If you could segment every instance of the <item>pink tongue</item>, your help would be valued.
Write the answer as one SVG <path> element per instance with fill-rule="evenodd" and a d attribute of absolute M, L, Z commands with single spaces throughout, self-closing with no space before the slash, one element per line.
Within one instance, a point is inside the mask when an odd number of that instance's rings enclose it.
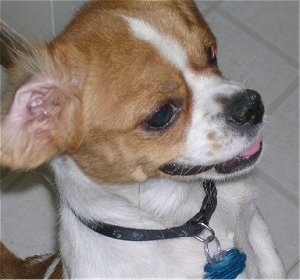
<path fill-rule="evenodd" d="M 259 137 L 251 146 L 241 153 L 240 152 L 239 156 L 244 157 L 249 157 L 253 155 L 254 154 L 259 151 L 261 145 L 262 137 Z"/>

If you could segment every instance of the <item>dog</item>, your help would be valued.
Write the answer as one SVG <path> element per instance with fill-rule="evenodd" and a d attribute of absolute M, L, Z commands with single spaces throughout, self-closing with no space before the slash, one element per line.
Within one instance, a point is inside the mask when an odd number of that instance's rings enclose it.
<path fill-rule="evenodd" d="M 135 277 L 189 277 L 202 278 L 208 261 L 214 261 L 218 254 L 234 248 L 246 256 L 245 268 L 241 271 L 240 278 L 285 278 L 285 272 L 266 225 L 255 206 L 255 187 L 245 176 L 260 158 L 263 146 L 264 106 L 259 93 L 242 87 L 239 83 L 227 80 L 218 69 L 216 39 L 192 1 L 117 1 L 92 1 L 84 5 L 64 31 L 51 42 L 32 47 L 29 53 L 20 57 L 10 72 L 10 80 L 3 104 L 1 120 L 1 165 L 14 169 L 31 170 L 49 161 L 55 176 L 59 197 L 59 254 L 20 260 L 2 244 L 2 277 L 76 278 Z M 217 193 L 208 195 L 209 207 L 213 208 L 201 221 L 202 231 L 198 234 L 184 232 L 188 237 L 181 235 L 170 238 L 157 237 L 142 239 L 144 233 L 162 232 L 169 234 L 174 229 L 182 226 L 199 212 L 201 205 L 207 206 L 202 184 L 211 190 L 216 186 Z M 212 195 L 218 203 L 212 203 Z"/>

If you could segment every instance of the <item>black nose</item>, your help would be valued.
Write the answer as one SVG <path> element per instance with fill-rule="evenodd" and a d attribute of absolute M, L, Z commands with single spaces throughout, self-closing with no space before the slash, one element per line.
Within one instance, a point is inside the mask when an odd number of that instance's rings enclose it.
<path fill-rule="evenodd" d="M 225 118 L 227 123 L 235 125 L 240 126 L 248 124 L 251 125 L 255 125 L 262 122 L 263 117 L 264 113 L 264 106 L 260 96 L 257 92 L 253 90 L 248 89 L 234 95 L 229 101 L 225 109 Z"/>

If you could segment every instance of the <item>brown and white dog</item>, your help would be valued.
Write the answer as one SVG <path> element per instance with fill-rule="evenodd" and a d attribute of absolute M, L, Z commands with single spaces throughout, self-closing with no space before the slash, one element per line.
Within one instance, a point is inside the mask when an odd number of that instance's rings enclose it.
<path fill-rule="evenodd" d="M 209 223 L 216 233 L 223 249 L 238 248 L 247 254 L 246 270 L 239 276 L 246 278 L 284 278 L 285 273 L 266 226 L 254 205 L 255 189 L 248 181 L 232 179 L 251 170 L 261 153 L 264 108 L 259 94 L 224 78 L 217 67 L 217 48 L 215 38 L 193 2 L 189 1 L 94 1 L 86 4 L 62 33 L 49 44 L 33 47 L 30 54 L 20 58 L 10 72 L 10 82 L 1 121 L 1 165 L 16 169 L 32 169 L 49 160 L 55 174 L 60 200 L 60 227 L 59 232 L 60 258 L 18 260 L 3 247 L 2 262 L 2 278 L 32 276 L 29 271 L 40 271 L 38 277 L 60 277 L 58 269 L 62 266 L 62 275 L 67 278 L 108 277 L 202 277 L 206 259 L 201 242 L 192 237 L 153 241 L 135 242 L 114 239 L 98 234 L 81 222 L 78 217 L 125 227 L 148 229 L 165 229 L 183 224 L 198 212 L 204 196 L 201 186 L 202 179 L 215 179 L 218 191 L 218 206 Z"/>

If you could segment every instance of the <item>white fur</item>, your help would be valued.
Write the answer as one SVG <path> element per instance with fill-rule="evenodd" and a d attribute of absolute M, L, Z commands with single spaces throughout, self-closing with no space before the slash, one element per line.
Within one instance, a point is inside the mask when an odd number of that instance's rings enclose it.
<path fill-rule="evenodd" d="M 119 186 L 106 186 L 97 184 L 84 175 L 72 160 L 66 156 L 61 156 L 53 160 L 52 167 L 56 175 L 61 204 L 60 246 L 64 269 L 64 276 L 69 278 L 94 277 L 195 277 L 199 278 L 203 277 L 203 267 L 206 261 L 203 250 L 203 244 L 194 238 L 181 238 L 170 240 L 135 242 L 117 240 L 102 236 L 89 229 L 75 217 L 70 207 L 82 216 L 126 227 L 147 228 L 161 229 L 182 224 L 194 215 L 200 208 L 204 195 L 200 182 L 188 183 L 179 182 L 163 179 L 153 179 L 146 182 Z M 247 253 L 247 269 L 243 277 L 284 277 L 282 265 L 275 251 L 270 237 L 263 222 L 256 211 L 252 202 L 254 197 L 253 186 L 245 181 L 218 184 L 218 206 L 211 220 L 210 225 L 215 231 L 224 250 L 237 246 Z M 255 227 L 258 220 L 262 224 L 259 228 Z M 269 249 L 262 251 L 261 247 Z"/>

